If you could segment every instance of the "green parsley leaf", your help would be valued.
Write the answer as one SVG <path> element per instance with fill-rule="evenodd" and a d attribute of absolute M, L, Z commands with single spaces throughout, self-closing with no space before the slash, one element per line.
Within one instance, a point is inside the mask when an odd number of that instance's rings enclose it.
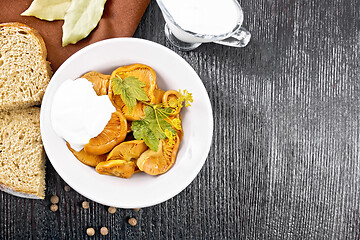
<path fill-rule="evenodd" d="M 167 130 L 175 134 L 177 134 L 175 130 L 172 126 L 166 119 L 172 111 L 170 108 L 160 108 L 148 106 L 145 109 L 145 118 L 141 120 L 136 120 L 132 122 L 132 128 L 134 138 L 138 140 L 143 140 L 148 147 L 154 151 L 158 150 L 160 139 L 166 139 L 165 131 Z"/>
<path fill-rule="evenodd" d="M 144 89 L 142 88 L 146 86 L 146 84 L 137 78 L 133 76 L 130 76 L 123 79 L 119 78 L 120 77 L 115 77 L 111 79 L 112 83 L 113 91 L 115 95 L 120 95 L 121 98 L 129 110 L 129 112 L 132 112 L 133 108 L 137 105 L 137 100 L 140 101 L 148 101 L 149 99 Z"/>

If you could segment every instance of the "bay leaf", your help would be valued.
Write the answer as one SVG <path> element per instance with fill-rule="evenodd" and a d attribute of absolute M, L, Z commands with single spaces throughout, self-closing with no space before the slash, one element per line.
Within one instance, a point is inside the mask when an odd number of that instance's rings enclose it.
<path fill-rule="evenodd" d="M 67 11 L 64 19 L 64 23 L 62 27 L 63 31 L 62 41 L 62 45 L 65 46 L 69 44 L 74 44 L 80 40 L 88 36 L 91 31 L 96 27 L 102 16 L 106 0 L 72 0 L 70 7 Z"/>
<path fill-rule="evenodd" d="M 29 8 L 22 13 L 20 14 L 23 16 L 33 16 L 43 20 L 53 21 L 54 20 L 63 20 L 66 13 L 71 4 L 71 0 L 34 0 L 31 4 Z"/>

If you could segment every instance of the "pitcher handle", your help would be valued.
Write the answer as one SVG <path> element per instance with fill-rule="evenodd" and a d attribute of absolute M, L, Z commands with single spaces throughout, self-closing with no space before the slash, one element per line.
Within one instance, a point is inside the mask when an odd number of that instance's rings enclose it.
<path fill-rule="evenodd" d="M 215 43 L 228 46 L 237 47 L 245 47 L 249 42 L 251 38 L 251 34 L 249 31 L 242 27 L 241 27 L 236 31 L 235 31 L 233 35 L 228 38 L 222 40 L 216 41 L 215 42 Z"/>

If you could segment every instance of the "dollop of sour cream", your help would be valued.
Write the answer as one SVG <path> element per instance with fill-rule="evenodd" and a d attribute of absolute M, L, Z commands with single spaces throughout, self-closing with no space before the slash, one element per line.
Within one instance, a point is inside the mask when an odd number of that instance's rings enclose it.
<path fill-rule="evenodd" d="M 97 96 L 96 92 L 94 91 L 92 83 L 83 78 L 80 78 L 75 80 L 67 80 L 61 84 L 54 96 L 51 112 L 51 120 L 52 126 L 56 133 L 67 141 L 74 150 L 79 151 L 84 148 L 84 145 L 88 143 L 91 138 L 95 137 L 103 131 L 111 116 L 116 110 L 107 95 Z"/>

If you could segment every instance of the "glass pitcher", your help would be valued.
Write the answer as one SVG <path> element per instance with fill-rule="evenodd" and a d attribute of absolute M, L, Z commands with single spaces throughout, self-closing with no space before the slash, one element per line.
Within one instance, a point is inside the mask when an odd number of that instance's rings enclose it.
<path fill-rule="evenodd" d="M 162 12 L 164 18 L 166 22 L 165 27 L 165 34 L 170 43 L 181 50 L 187 51 L 195 49 L 203 43 L 207 43 L 212 42 L 219 44 L 235 47 L 245 47 L 249 43 L 251 36 L 249 31 L 242 27 L 243 19 L 243 13 L 242 9 L 240 5 L 236 0 L 231 0 L 235 3 L 234 5 L 237 9 L 238 13 L 237 15 L 238 17 L 236 25 L 232 30 L 223 34 L 215 35 L 217 34 L 206 34 L 198 33 L 186 30 L 179 25 L 174 19 L 170 12 L 166 7 L 165 0 L 156 0 Z M 169 1 L 183 1 L 181 0 L 166 0 Z"/>

